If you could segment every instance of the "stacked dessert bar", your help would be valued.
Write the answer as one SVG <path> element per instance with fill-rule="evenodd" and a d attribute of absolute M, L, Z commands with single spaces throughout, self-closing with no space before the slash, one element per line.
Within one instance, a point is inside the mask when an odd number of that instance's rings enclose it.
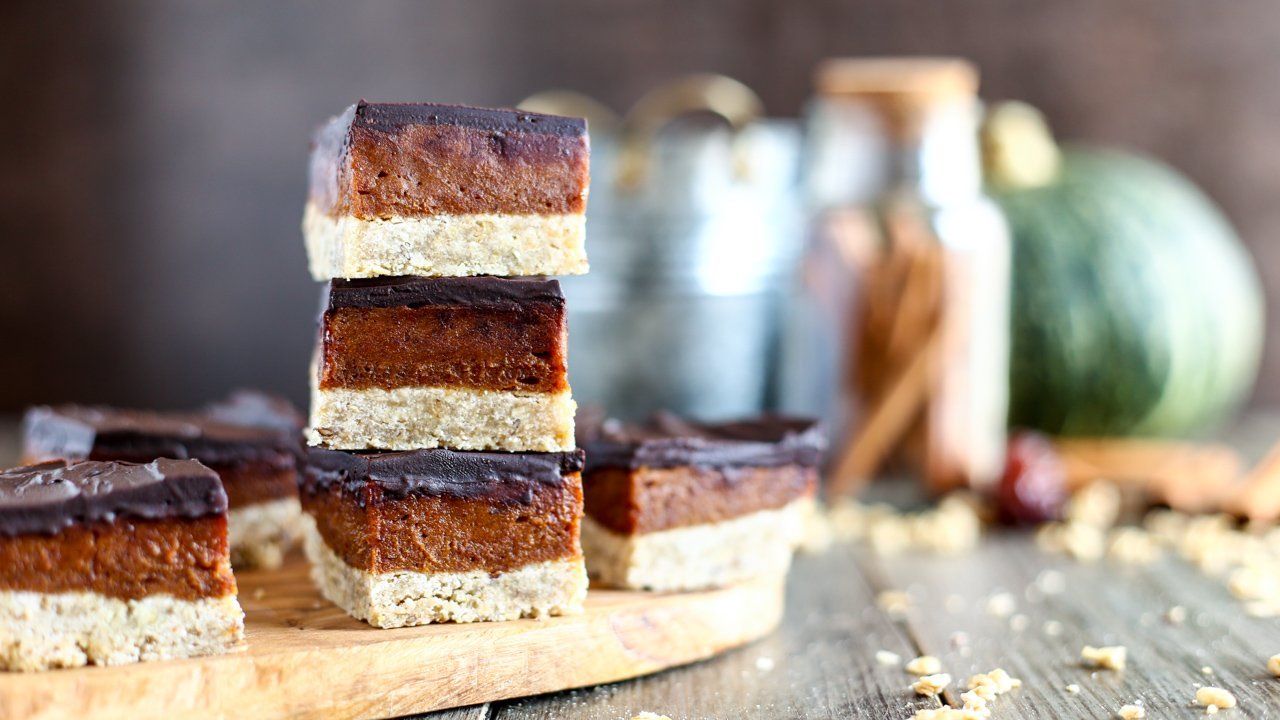
<path fill-rule="evenodd" d="M 586 272 L 583 242 L 589 154 L 585 121 L 520 112 L 423 104 L 370 104 L 362 101 L 328 123 L 314 139 L 303 228 L 312 274 L 327 283 L 313 368 L 308 460 L 301 495 L 308 521 L 305 546 L 322 593 L 353 616 L 385 628 L 445 621 L 501 620 L 578 611 L 587 581 L 579 543 L 582 454 L 574 446 L 573 403 L 566 375 L 566 306 L 558 282 L 541 276 Z"/>

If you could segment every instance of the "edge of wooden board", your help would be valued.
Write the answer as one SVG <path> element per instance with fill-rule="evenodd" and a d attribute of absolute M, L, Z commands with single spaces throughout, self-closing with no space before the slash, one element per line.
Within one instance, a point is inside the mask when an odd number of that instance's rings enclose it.
<path fill-rule="evenodd" d="M 308 580 L 305 562 L 294 557 L 281 571 L 240 574 L 240 598 L 246 612 L 247 648 L 228 655 L 100 668 L 94 667 L 34 673 L 0 673 L 0 717 L 54 719 L 170 717 L 197 718 L 361 718 L 405 715 L 619 681 L 698 661 L 765 636 L 781 622 L 786 578 L 766 578 L 718 590 L 689 593 L 649 593 L 591 590 L 583 615 L 499 623 L 451 624 L 389 630 L 376 629 L 352 619 L 320 597 Z"/>

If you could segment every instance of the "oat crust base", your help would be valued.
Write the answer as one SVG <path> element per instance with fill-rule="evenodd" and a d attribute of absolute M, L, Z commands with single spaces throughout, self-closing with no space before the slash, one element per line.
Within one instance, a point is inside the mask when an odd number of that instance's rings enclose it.
<path fill-rule="evenodd" d="M 361 278 L 385 276 L 492 276 L 574 275 L 588 272 L 584 241 L 586 224 L 583 214 L 518 215 L 496 214 L 441 215 L 364 220 L 349 216 L 330 216 L 308 202 L 304 212 L 303 229 L 311 274 L 318 282 L 334 278 Z"/>
<path fill-rule="evenodd" d="M 376 449 L 394 451 L 441 447 L 459 450 L 492 450 L 522 452 L 562 452 L 574 449 L 574 415 L 576 408 L 569 389 L 559 393 L 519 393 L 440 387 L 408 387 L 391 389 L 320 389 L 313 371 L 310 423 L 307 433 L 310 444 L 333 449 L 353 450 Z"/>
<path fill-rule="evenodd" d="M 42 593 L 19 591 L 0 591 L 0 670 L 35 671 L 88 665 L 112 665 L 219 654 L 243 644 L 245 618 L 235 596 L 183 601 L 164 594 L 135 600 L 123 600 L 90 592 Z"/>
<path fill-rule="evenodd" d="M 583 518 L 581 528 L 583 549 L 591 579 L 605 585 L 621 588 L 660 591 L 686 591 L 719 587 L 756 577 L 785 574 L 789 567 L 794 549 L 803 537 L 804 525 L 813 508 L 812 499 L 803 498 L 776 510 L 764 510 L 723 521 L 628 536 L 617 534 L 587 516 Z"/>

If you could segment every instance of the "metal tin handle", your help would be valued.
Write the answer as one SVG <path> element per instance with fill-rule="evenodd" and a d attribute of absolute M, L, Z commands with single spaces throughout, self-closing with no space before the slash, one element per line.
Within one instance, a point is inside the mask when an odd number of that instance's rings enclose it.
<path fill-rule="evenodd" d="M 753 91 L 742 83 L 726 76 L 714 74 L 694 74 L 675 79 L 649 92 L 636 103 L 624 118 L 618 181 L 620 187 L 634 189 L 642 184 L 648 172 L 649 149 L 657 133 L 673 119 L 694 112 L 710 112 L 723 118 L 736 133 L 763 114 L 763 103 Z M 734 153 L 735 175 L 742 180 L 750 176 L 749 155 L 742 143 L 735 141 Z"/>

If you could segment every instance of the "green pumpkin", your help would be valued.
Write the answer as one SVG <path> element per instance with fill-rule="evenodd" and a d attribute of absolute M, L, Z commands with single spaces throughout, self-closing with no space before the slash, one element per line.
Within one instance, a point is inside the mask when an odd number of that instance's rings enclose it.
<path fill-rule="evenodd" d="M 994 108 L 983 131 L 991 193 L 1006 213 L 1014 239 L 1010 425 L 1066 435 L 1193 435 L 1215 426 L 1239 409 L 1256 380 L 1263 332 L 1263 300 L 1256 269 L 1230 225 L 1206 196 L 1180 174 L 1160 163 L 1127 153 L 1055 146 L 1040 115 L 1026 105 L 1010 104 Z"/>

